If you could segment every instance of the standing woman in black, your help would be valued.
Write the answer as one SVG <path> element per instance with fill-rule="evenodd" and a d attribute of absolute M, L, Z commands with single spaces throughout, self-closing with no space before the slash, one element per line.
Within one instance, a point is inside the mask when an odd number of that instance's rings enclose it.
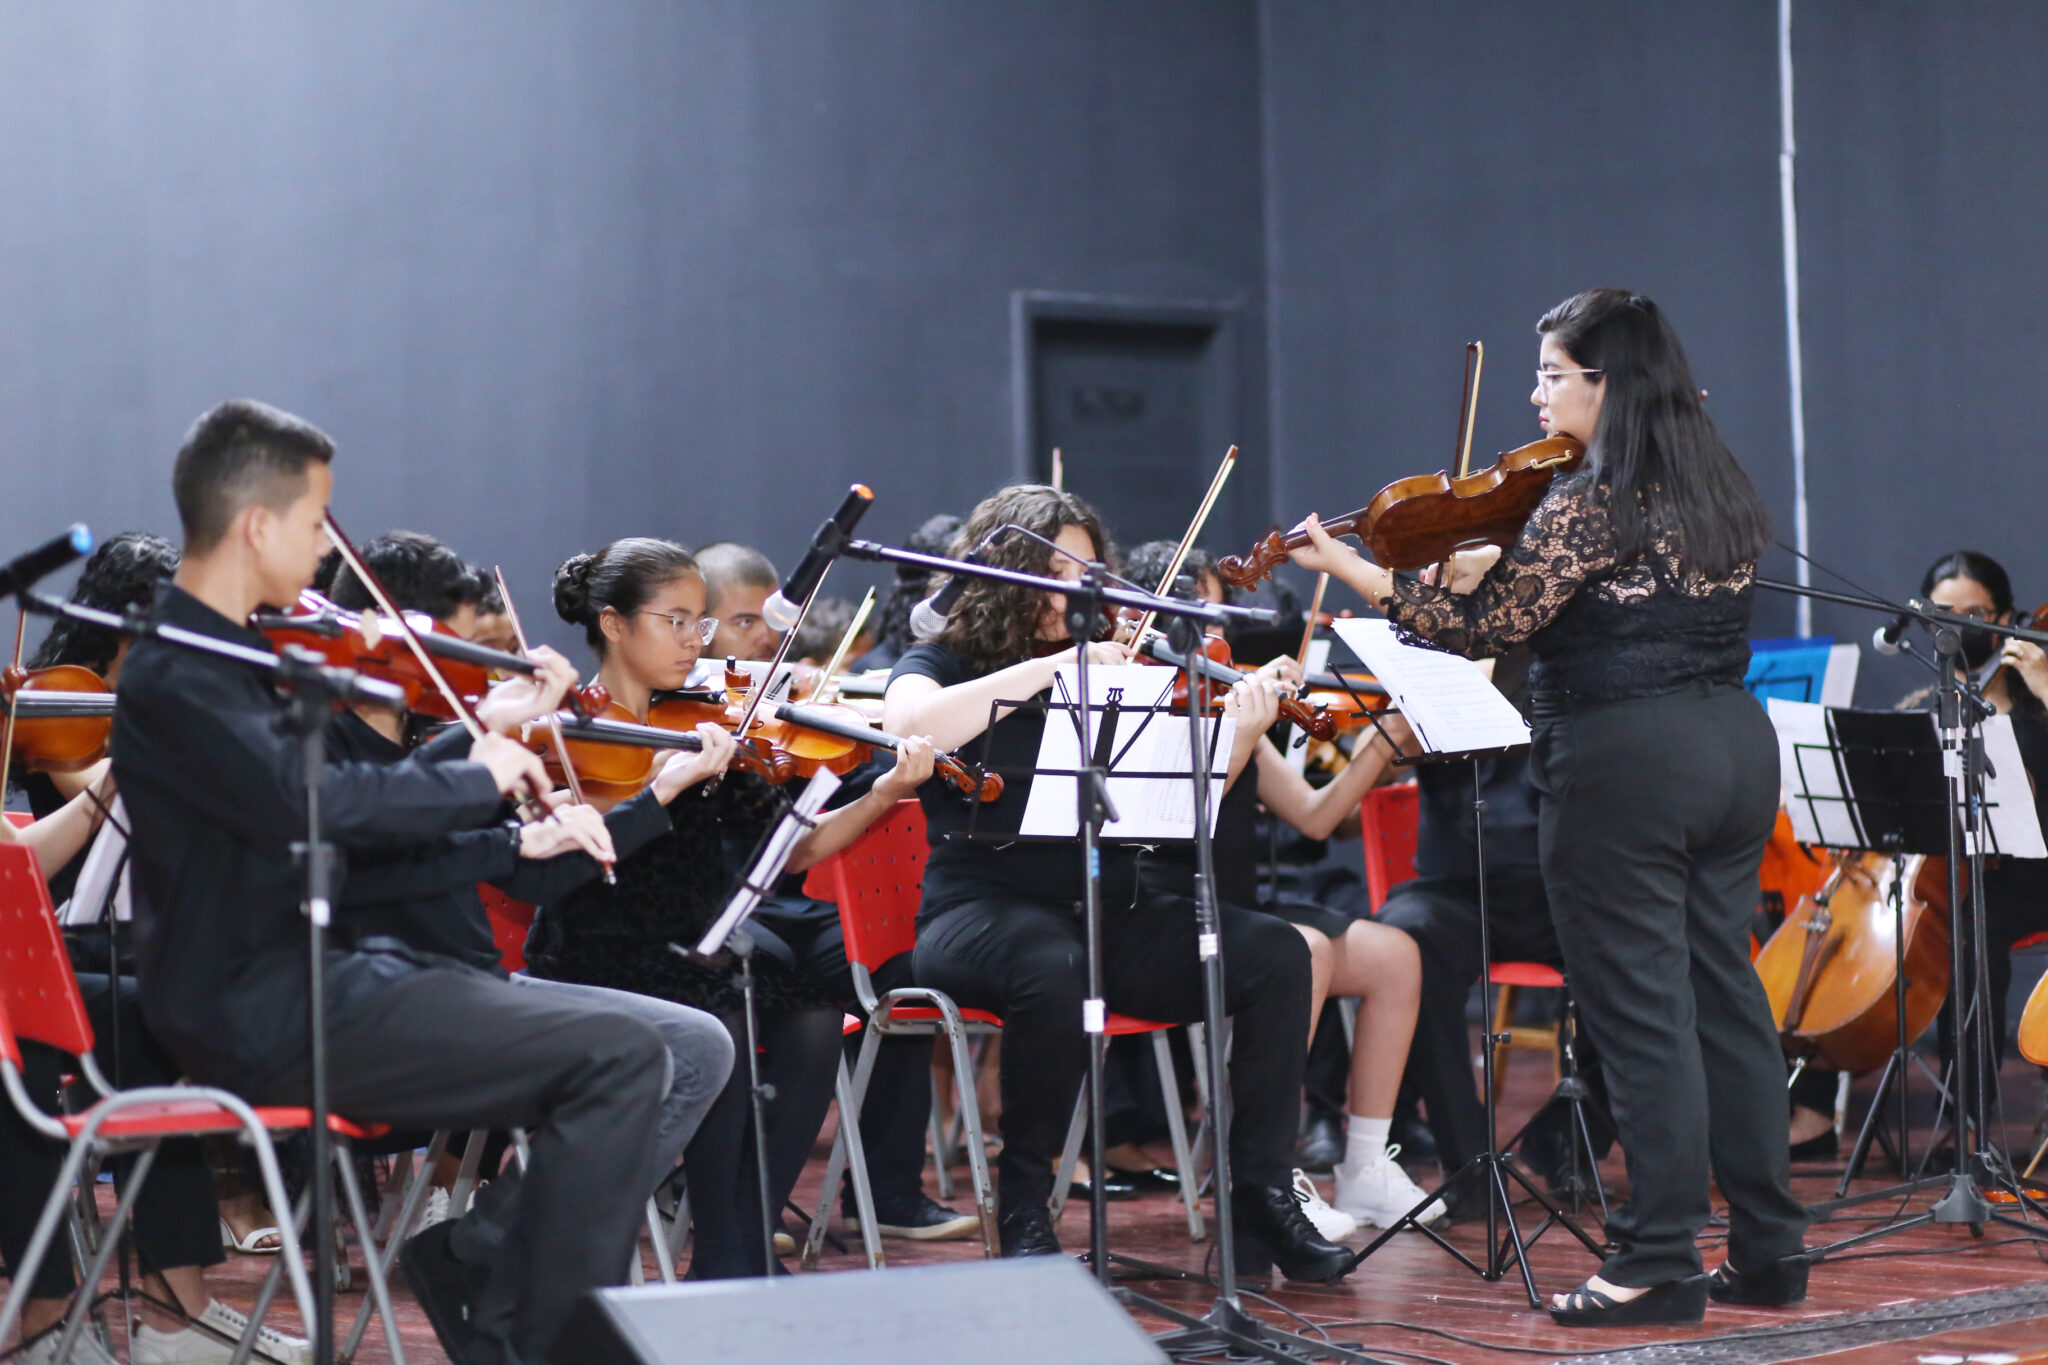
<path fill-rule="evenodd" d="M 1756 560 L 1770 540 L 1763 503 L 1708 419 L 1676 333 L 1650 299 L 1620 290 L 1593 290 L 1568 299 L 1543 316 L 1536 404 L 1547 434 L 1573 436 L 1588 447 L 1580 470 L 1556 479 L 1514 546 L 1478 578 L 1466 566 L 1449 589 L 1394 576 L 1328 537 L 1312 517 L 1298 563 L 1342 578 L 1411 634 L 1472 657 L 1492 656 L 1525 639 L 1534 653 L 1532 779 L 1539 795 L 1539 855 L 1568 975 L 1608 1072 L 1631 1193 L 1607 1225 L 1614 1249 L 1597 1276 L 1550 1307 L 1563 1325 L 1698 1322 L 1708 1300 L 1787 1306 L 1805 1297 L 1804 1212 L 1790 1194 L 1782 1059 L 1765 993 L 1748 957 L 1747 933 L 1779 795 L 1775 736 L 1759 704 L 1743 689 Z M 1709 1280 L 1695 1240 L 1710 1218 L 1710 1172 L 1729 1202 L 1729 1257 Z"/>

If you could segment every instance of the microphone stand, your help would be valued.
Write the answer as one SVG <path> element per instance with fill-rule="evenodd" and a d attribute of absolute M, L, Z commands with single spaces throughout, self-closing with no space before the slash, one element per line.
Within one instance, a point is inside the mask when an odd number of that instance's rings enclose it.
<path fill-rule="evenodd" d="M 2003 636 L 2048 645 L 2048 633 L 1976 620 L 1914 602 L 1903 605 L 1871 597 L 1833 592 L 1758 577 L 1758 587 L 1918 620 L 1933 631 L 1937 668 L 1937 718 L 1952 813 L 1948 825 L 1948 895 L 1952 913 L 1965 912 L 1961 870 L 1967 857 L 1972 870 L 1967 903 L 1973 947 L 1966 949 L 1963 932 L 1950 932 L 1950 1015 L 1957 1114 L 1952 1171 L 1829 1203 L 1827 1211 L 1938 1187 L 1946 1191 L 1929 1210 L 1811 1250 L 1807 1259 L 1814 1262 L 1925 1224 L 1965 1224 L 1978 1236 L 1987 1221 L 2009 1225 L 2036 1239 L 2048 1240 L 2048 1228 L 1992 1208 L 1971 1165 L 1968 1134 L 1975 1128 L 1978 1163 L 1989 1178 L 2005 1186 L 2020 1208 L 2048 1215 L 2048 1209 L 2025 1192 L 1990 1132 L 1987 1075 L 1997 1047 L 1985 1032 L 1988 1025 L 1981 836 L 1983 756 L 1980 727 L 1988 709 L 1980 699 L 1966 697 L 1960 655 L 1960 628 L 1973 625 Z M 1965 1006 L 1963 982 L 1972 982 L 1973 1005 Z"/>
<path fill-rule="evenodd" d="M 309 1097 L 312 1195 L 311 1232 L 315 1259 L 313 1345 L 316 1365 L 330 1365 L 334 1357 L 334 1194 L 328 1100 L 323 959 L 332 906 L 333 846 L 322 839 L 319 788 L 325 765 L 324 726 L 335 703 L 345 698 L 403 707 L 402 690 L 361 676 L 355 670 L 330 666 L 313 653 L 291 646 L 278 655 L 153 621 L 139 613 L 117 614 L 24 592 L 19 597 L 24 608 L 41 614 L 69 618 L 136 638 L 151 639 L 269 673 L 283 705 L 275 723 L 280 731 L 299 740 L 305 803 L 306 837 L 290 846 L 295 861 L 305 875 L 303 910 L 308 922 Z"/>

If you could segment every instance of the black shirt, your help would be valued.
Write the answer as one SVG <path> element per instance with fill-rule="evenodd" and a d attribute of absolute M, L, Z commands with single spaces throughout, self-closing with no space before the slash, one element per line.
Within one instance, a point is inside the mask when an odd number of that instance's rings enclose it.
<path fill-rule="evenodd" d="M 1497 655 L 1526 639 L 1534 655 L 1529 686 L 1538 693 L 1574 701 L 1607 701 L 1663 695 L 1699 681 L 1742 686 L 1750 657 L 1748 630 L 1754 594 L 1754 565 L 1743 565 L 1725 579 L 1710 580 L 1685 570 L 1681 532 L 1669 529 L 1656 533 L 1647 552 L 1623 563 L 1608 508 L 1609 485 L 1585 472 L 1555 479 L 1516 542 L 1468 595 L 1397 576 L 1386 613 L 1400 627 L 1445 649 L 1477 658 Z"/>
<path fill-rule="evenodd" d="M 489 919 L 475 888 L 486 881 L 517 900 L 536 904 L 557 898 L 600 876 L 597 862 L 579 850 L 540 860 L 518 857 L 518 823 L 508 819 L 487 827 L 455 831 L 428 842 L 401 849 L 364 850 L 353 855 L 338 922 L 357 942 L 390 938 L 418 951 L 451 958 L 500 975 L 504 974 Z M 351 711 L 336 712 L 326 731 L 330 758 L 387 765 L 404 760 L 407 752 Z M 624 859 L 668 828 L 667 813 L 650 790 L 618 804 L 605 817 L 618 857 Z M 467 731 L 453 725 L 412 752 L 420 763 L 461 762 L 471 744 Z"/>
<path fill-rule="evenodd" d="M 1004 794 L 993 803 L 970 804 L 944 782 L 927 782 L 920 790 L 931 849 L 924 878 L 921 917 L 931 917 L 966 902 L 991 897 L 1022 897 L 1065 905 L 1076 905 L 1085 894 L 1078 840 L 987 841 L 984 836 L 1014 835 L 1022 823 L 1047 714 L 1043 709 L 1012 710 L 961 752 L 1005 777 Z M 971 673 L 957 655 L 942 645 L 927 643 L 912 647 L 892 666 L 891 681 L 903 676 L 927 677 L 945 688 L 970 681 L 986 673 Z M 1104 905 L 1128 904 L 1135 890 L 1135 851 L 1128 848 L 1105 845 L 1101 851 Z M 949 837 L 971 830 L 978 836 L 972 842 Z"/>
<path fill-rule="evenodd" d="M 304 787 L 298 742 L 275 730 L 276 704 L 268 677 L 253 667 L 144 639 L 132 648 L 121 677 L 112 741 L 113 769 L 130 817 L 140 990 L 146 1021 L 170 1054 L 197 1079 L 254 1090 L 280 1078 L 304 1047 L 307 1033 L 302 874 L 294 864 L 290 844 L 304 838 Z M 401 846 L 493 820 L 501 800 L 488 769 L 466 762 L 428 764 L 409 759 L 393 764 L 329 763 L 318 786 L 324 835 L 344 850 L 359 845 Z M 227 642 L 269 652 L 269 641 L 167 583 L 156 596 L 156 619 Z M 341 867 L 336 903 L 347 887 Z"/>

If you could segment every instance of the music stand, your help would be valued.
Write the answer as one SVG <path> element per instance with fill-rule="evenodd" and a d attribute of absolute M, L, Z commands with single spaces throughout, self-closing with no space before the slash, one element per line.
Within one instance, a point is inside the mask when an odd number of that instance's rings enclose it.
<path fill-rule="evenodd" d="M 668 943 L 669 950 L 689 960 L 722 966 L 733 960 L 739 963 L 751 1112 L 756 1157 L 765 1277 L 771 1281 L 777 1276 L 773 1237 L 776 1219 L 767 1160 L 765 1107 L 774 1090 L 761 1081 L 755 987 L 751 964 L 755 944 L 743 927 L 778 881 L 799 838 L 816 824 L 816 815 L 841 783 L 828 769 L 820 768 L 796 800 L 790 803 L 762 839 L 751 867 L 741 873 L 727 906 L 694 947 Z M 841 1115 L 841 1124 L 855 1123 L 853 1116 Z"/>
<path fill-rule="evenodd" d="M 1894 1005 L 1896 1040 L 1835 1193 L 1841 1200 L 1875 1136 L 1904 1178 L 1909 1170 L 1908 1075 L 1912 1038 L 1907 1037 L 1903 863 L 1908 855 L 1947 855 L 1949 806 L 1938 735 L 1927 713 L 1827 708 L 1773 698 L 1766 709 L 1779 733 L 1787 812 L 1801 843 L 1845 851 L 1880 853 L 1894 859 L 1894 877 L 1889 895 L 1894 913 Z M 1894 1090 L 1897 1098 L 1896 1144 L 1876 1124 Z M 1796 997 L 1788 1005 L 1784 1028 L 1797 1028 L 1804 1001 Z M 1823 1219 L 1844 1204 L 1831 1201 L 1814 1205 L 1808 1212 Z M 1796 1058 L 1788 1088 L 1813 1058 L 1810 1053 Z M 1805 976 L 1816 975 L 1826 959 L 1822 956 Z"/>

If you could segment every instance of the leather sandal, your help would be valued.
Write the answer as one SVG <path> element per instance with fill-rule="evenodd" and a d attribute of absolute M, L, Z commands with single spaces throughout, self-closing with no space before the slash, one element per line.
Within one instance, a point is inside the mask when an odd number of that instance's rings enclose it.
<path fill-rule="evenodd" d="M 1553 1321 L 1562 1326 L 1591 1327 L 1693 1324 L 1703 1320 L 1708 1299 L 1708 1276 L 1700 1275 L 1662 1283 L 1631 1299 L 1620 1302 L 1585 1283 L 1569 1293 L 1564 1304 L 1548 1309 Z"/>

